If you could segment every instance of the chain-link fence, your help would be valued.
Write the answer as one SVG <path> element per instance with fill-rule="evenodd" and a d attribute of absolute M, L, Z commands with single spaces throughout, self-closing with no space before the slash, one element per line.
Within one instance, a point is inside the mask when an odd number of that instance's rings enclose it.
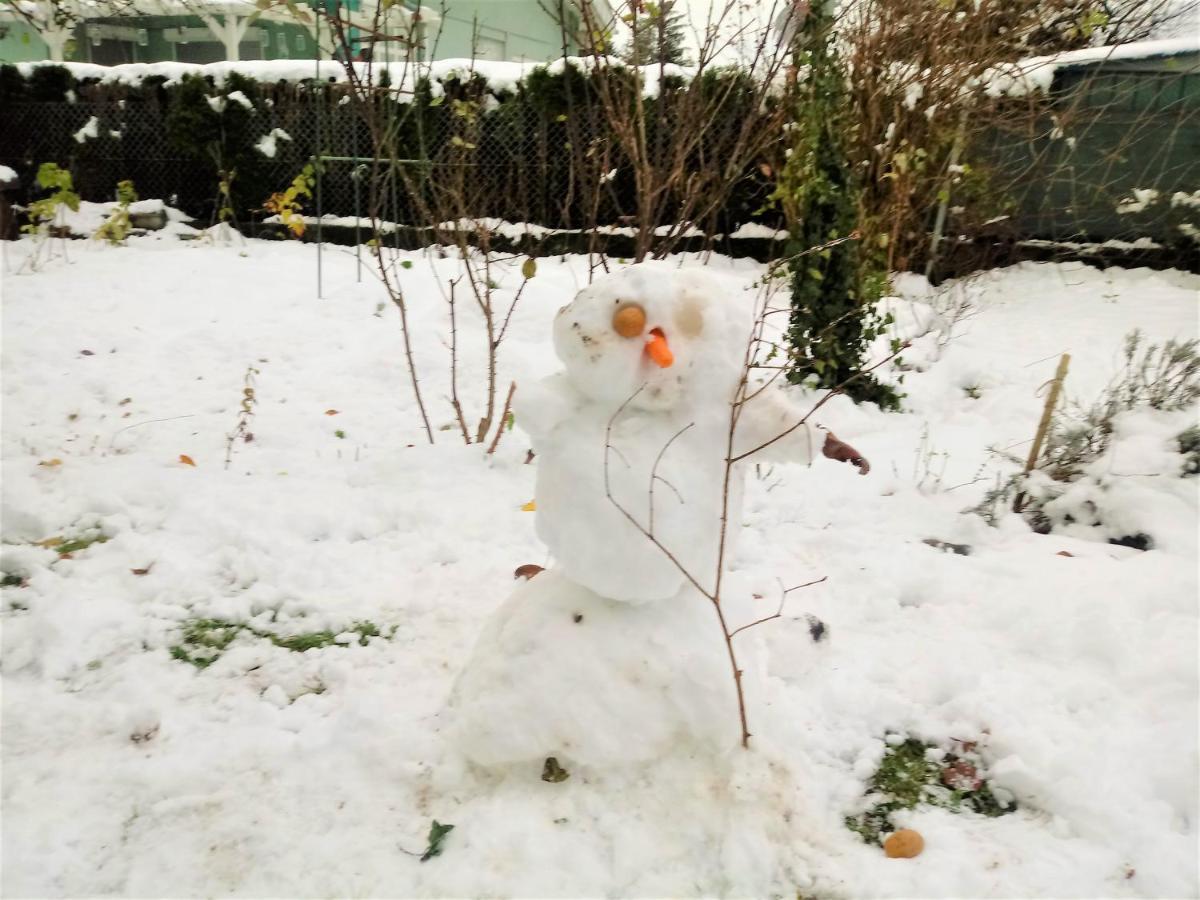
<path fill-rule="evenodd" d="M 305 202 L 306 212 L 343 217 L 376 215 L 380 220 L 424 226 L 459 217 L 503 219 L 561 229 L 583 228 L 593 223 L 627 224 L 636 209 L 634 176 L 598 109 L 576 112 L 570 122 L 520 105 L 467 114 L 439 105 L 388 104 L 371 123 L 349 102 L 317 93 L 259 98 L 243 114 L 244 123 L 221 129 L 201 141 L 189 142 L 188 118 L 172 107 L 180 98 L 163 91 L 137 93 L 121 99 L 5 103 L 0 140 L 0 161 L 17 169 L 28 186 L 39 162 L 54 161 L 71 170 L 79 196 L 95 201 L 112 199 L 118 180 L 131 179 L 142 197 L 159 197 L 204 222 L 218 209 L 220 171 L 234 171 L 232 191 L 239 223 L 259 218 L 265 198 L 284 189 L 309 161 L 320 162 L 319 194 Z M 729 231 L 752 219 L 773 221 L 774 212 L 762 212 L 772 184 L 753 166 L 748 166 L 743 183 L 737 186 L 715 224 Z M 386 131 L 387 161 L 376 162 L 373 130 Z M 723 132 L 715 127 L 701 151 L 719 157 Z M 612 162 L 608 171 L 582 171 L 599 158 Z M 237 100 L 217 96 L 228 119 Z"/>
<path fill-rule="evenodd" d="M 118 180 L 132 180 L 141 197 L 159 197 L 205 223 L 217 213 L 220 172 L 231 172 L 236 220 L 247 227 L 264 218 L 263 204 L 315 158 L 322 163 L 314 197 L 304 200 L 305 212 L 429 227 L 453 218 L 492 218 L 565 230 L 633 223 L 637 209 L 634 172 L 598 105 L 569 109 L 522 93 L 499 102 L 483 93 L 425 97 L 404 105 L 385 99 L 365 116 L 344 86 L 247 82 L 241 91 L 199 82 L 191 85 L 81 86 L 73 100 L 0 96 L 0 161 L 21 174 L 25 200 L 35 193 L 32 176 L 40 162 L 53 161 L 71 169 L 79 195 L 88 200 L 112 200 Z M 1004 247 L 1032 238 L 1063 242 L 1153 239 L 1166 247 L 1194 247 L 1200 183 L 1200 72 L 1063 72 L 1051 99 L 1025 120 L 1027 133 L 1000 132 L 975 147 L 970 166 L 989 172 L 987 188 L 1009 199 L 1009 213 L 1000 223 L 971 221 L 972 201 L 956 187 L 950 200 L 947 248 L 965 246 L 956 236 L 1001 240 Z M 750 162 L 712 220 L 696 224 L 708 234 L 730 234 L 747 222 L 781 226 L 768 201 L 774 186 L 769 167 Z M 741 114 L 734 108 L 724 121 L 706 122 L 694 166 L 718 163 Z"/>

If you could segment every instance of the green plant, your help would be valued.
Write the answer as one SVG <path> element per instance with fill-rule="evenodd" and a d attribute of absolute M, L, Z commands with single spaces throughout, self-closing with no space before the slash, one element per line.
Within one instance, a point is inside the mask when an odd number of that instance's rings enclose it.
<path fill-rule="evenodd" d="M 123 244 L 126 240 L 131 230 L 131 224 L 129 212 L 131 204 L 138 200 L 138 195 L 131 180 L 121 180 L 117 186 L 117 205 L 108 218 L 99 228 L 93 236 L 97 239 L 102 239 L 115 246 Z"/>
<path fill-rule="evenodd" d="M 1015 800 L 1002 800 L 995 795 L 986 779 L 980 774 L 982 763 L 973 742 L 956 742 L 956 752 L 945 753 L 936 746 L 912 738 L 888 747 L 868 786 L 867 799 L 872 802 L 865 811 L 845 819 L 846 827 L 860 835 L 865 842 L 881 846 L 883 836 L 896 829 L 891 814 L 924 804 L 956 812 L 969 811 L 993 818 L 1015 811 Z"/>
<path fill-rule="evenodd" d="M 86 549 L 96 544 L 104 544 L 110 539 L 102 533 L 98 532 L 61 542 L 55 545 L 53 549 L 63 558 Z"/>
<path fill-rule="evenodd" d="M 78 211 L 81 199 L 74 190 L 71 173 L 52 162 L 44 162 L 38 168 L 36 179 L 39 188 L 48 192 L 46 196 L 32 202 L 28 208 L 28 221 L 20 231 L 32 235 L 39 245 L 38 249 L 29 259 L 30 268 L 35 268 L 40 260 L 40 251 L 46 240 L 57 232 L 59 237 L 65 237 L 65 229 L 62 220 L 67 210 Z"/>
<path fill-rule="evenodd" d="M 255 102 L 262 96 L 259 82 L 232 71 L 224 80 L 219 93 L 203 76 L 186 75 L 170 88 L 165 122 L 167 142 L 173 151 L 194 165 L 196 177 L 190 180 L 183 196 L 184 205 L 199 206 L 213 203 L 214 197 L 195 193 L 215 181 L 224 182 L 212 208 L 213 222 L 234 222 L 248 210 L 258 207 L 261 200 L 260 185 L 269 182 L 270 162 L 256 148 L 262 130 Z M 228 95 L 238 91 L 250 100 L 250 106 L 228 100 Z"/>
<path fill-rule="evenodd" d="M 264 209 L 278 216 L 281 222 L 294 237 L 301 238 L 305 231 L 305 223 L 301 212 L 303 199 L 310 199 L 316 179 L 316 169 L 311 161 L 303 167 L 285 191 L 273 193 L 264 203 Z"/>
<path fill-rule="evenodd" d="M 1200 426 L 1192 426 L 1179 434 L 1176 439 L 1179 446 L 1180 453 L 1185 456 L 1183 473 L 1185 477 L 1200 474 Z"/>
<path fill-rule="evenodd" d="M 646 2 L 638 6 L 639 12 L 626 14 L 623 19 L 633 32 L 631 41 L 623 57 L 628 64 L 637 66 L 667 64 L 689 65 L 685 32 L 686 22 L 684 13 L 675 9 L 675 0 L 660 0 L 660 2 Z"/>
<path fill-rule="evenodd" d="M 420 862 L 425 862 L 437 856 L 441 855 L 445 838 L 454 829 L 455 825 L 439 823 L 437 820 L 433 820 L 427 840 L 427 846 L 425 852 L 420 858 Z"/>
<path fill-rule="evenodd" d="M 789 264 L 792 297 L 788 339 L 792 351 L 787 379 L 795 383 L 813 379 L 820 388 L 843 386 L 846 394 L 856 400 L 869 400 L 888 410 L 899 408 L 900 394 L 870 375 L 860 375 L 868 345 L 890 324 L 890 317 L 877 314 L 874 307 L 889 283 L 875 247 L 860 246 L 858 224 L 861 189 L 846 147 L 853 125 L 845 73 L 833 37 L 833 16 L 822 4 L 815 4 L 800 27 L 796 46 L 797 64 L 806 72 L 791 84 L 795 117 L 789 130 L 790 148 L 774 194 L 790 225 Z"/>
<path fill-rule="evenodd" d="M 214 663 L 236 638 L 243 633 L 268 641 L 276 647 L 293 652 L 301 652 L 333 646 L 343 646 L 337 640 L 338 634 L 328 629 L 285 636 L 241 622 L 218 619 L 200 618 L 185 622 L 179 643 L 169 648 L 172 658 L 203 669 Z M 369 645 L 369 638 L 382 636 L 379 627 L 373 622 L 364 620 L 354 622 L 348 630 L 358 635 L 357 643 L 361 646 Z M 387 637 L 394 634 L 394 627 Z"/>

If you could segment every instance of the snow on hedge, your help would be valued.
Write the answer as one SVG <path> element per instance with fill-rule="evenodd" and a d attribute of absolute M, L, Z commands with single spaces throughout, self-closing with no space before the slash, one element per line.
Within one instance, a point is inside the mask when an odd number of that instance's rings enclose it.
<path fill-rule="evenodd" d="M 200 64 L 176 62 L 134 63 L 106 66 L 87 63 L 42 61 L 17 63 L 17 69 L 27 77 L 38 66 L 63 66 L 79 81 L 97 81 L 104 84 L 138 85 L 147 78 L 164 78 L 167 84 L 176 84 L 188 75 L 210 78 L 220 87 L 232 72 L 263 83 L 308 81 L 316 79 L 336 83 L 349 81 L 343 63 L 329 60 L 257 60 Z M 434 96 L 441 95 L 443 82 L 481 77 L 492 93 L 512 92 L 536 69 L 558 74 L 568 65 L 584 71 L 594 68 L 598 63 L 591 57 L 572 57 L 544 62 L 491 61 L 461 58 L 439 60 L 426 63 L 382 62 L 353 64 L 360 78 L 379 80 L 386 73 L 393 88 L 402 94 L 411 93 L 416 80 L 429 78 Z M 687 79 L 695 70 L 691 68 L 670 64 L 661 68 L 657 65 L 640 67 L 645 96 L 657 96 L 662 76 Z M 605 65 L 622 66 L 617 60 Z"/>

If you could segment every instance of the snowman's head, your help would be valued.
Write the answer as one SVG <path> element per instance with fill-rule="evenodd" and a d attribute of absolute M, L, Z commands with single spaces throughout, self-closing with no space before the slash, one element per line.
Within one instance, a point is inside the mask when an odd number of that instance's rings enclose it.
<path fill-rule="evenodd" d="M 591 399 L 619 405 L 638 391 L 630 406 L 647 410 L 666 410 L 695 399 L 718 401 L 729 398 L 739 381 L 753 318 L 753 299 L 740 284 L 708 271 L 682 270 L 663 262 L 646 262 L 596 280 L 557 313 L 554 326 L 555 349 L 575 387 Z"/>

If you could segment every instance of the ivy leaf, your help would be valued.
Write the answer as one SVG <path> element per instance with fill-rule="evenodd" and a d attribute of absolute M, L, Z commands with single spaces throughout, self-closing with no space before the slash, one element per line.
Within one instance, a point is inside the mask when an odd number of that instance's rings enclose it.
<path fill-rule="evenodd" d="M 427 841 L 427 847 L 420 859 L 422 863 L 442 854 L 443 842 L 448 833 L 453 830 L 455 826 L 451 824 L 443 824 L 433 819 Z"/>
<path fill-rule="evenodd" d="M 537 274 L 537 263 L 535 258 L 529 257 L 523 262 L 521 270 L 522 276 L 527 280 L 532 279 Z"/>

